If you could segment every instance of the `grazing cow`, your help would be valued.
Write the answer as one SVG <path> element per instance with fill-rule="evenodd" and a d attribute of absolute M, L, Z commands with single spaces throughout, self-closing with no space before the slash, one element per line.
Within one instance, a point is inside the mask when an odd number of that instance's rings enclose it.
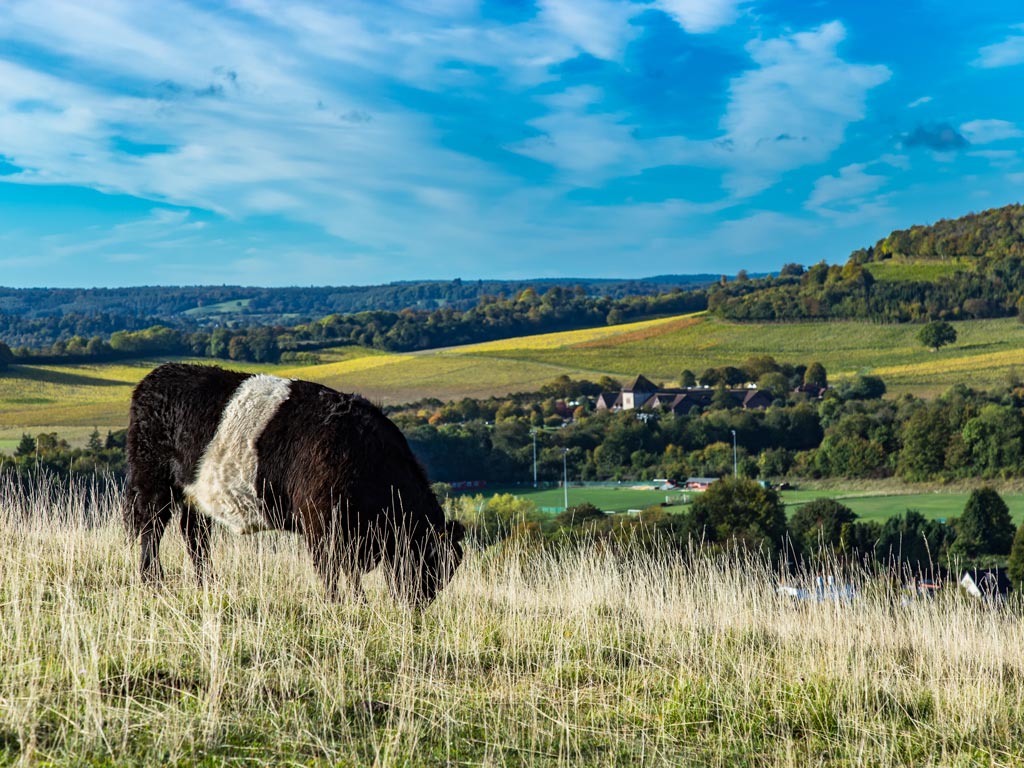
<path fill-rule="evenodd" d="M 158 555 L 161 537 L 175 509 L 180 509 L 180 527 L 200 582 L 206 571 L 212 519 L 241 534 L 270 529 L 302 533 L 330 598 L 337 598 L 339 573 L 344 573 L 353 592 L 361 596 L 360 575 L 383 562 L 392 594 L 417 606 L 426 606 L 447 583 L 462 560 L 463 525 L 446 519 L 425 475 L 398 428 L 366 399 L 310 382 L 234 372 L 211 366 L 164 364 L 147 375 L 133 391 L 127 440 L 128 478 L 125 523 L 133 539 L 141 538 L 141 573 L 145 580 L 159 581 L 163 574 Z"/>

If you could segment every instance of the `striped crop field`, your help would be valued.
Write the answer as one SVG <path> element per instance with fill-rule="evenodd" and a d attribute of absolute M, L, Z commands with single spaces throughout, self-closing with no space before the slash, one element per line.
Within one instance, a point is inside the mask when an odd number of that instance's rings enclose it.
<path fill-rule="evenodd" d="M 737 324 L 706 316 L 696 315 L 617 327 L 618 333 L 581 339 L 551 333 L 537 346 L 528 339 L 502 341 L 501 346 L 479 345 L 444 351 L 442 355 L 477 355 L 528 362 L 543 362 L 573 369 L 628 378 L 640 373 L 665 381 L 673 381 L 687 368 L 698 374 L 707 367 L 738 364 L 751 355 L 770 354 L 778 360 L 796 363 L 822 362 L 836 381 L 864 371 L 884 376 L 892 392 L 912 391 L 931 395 L 959 382 L 981 387 L 1004 386 L 1007 374 L 1017 366 L 1024 366 L 1024 326 L 1010 319 L 955 322 L 960 341 L 935 353 L 925 348 L 916 338 L 920 325 L 888 325 L 849 321 L 822 323 Z"/>
<path fill-rule="evenodd" d="M 923 347 L 916 337 L 920 326 L 848 322 L 777 324 L 738 324 L 699 314 L 402 354 L 352 347 L 317 352 L 322 362 L 316 365 L 264 365 L 228 363 L 230 367 L 318 381 L 344 391 L 358 392 L 381 403 L 402 403 L 432 397 L 444 400 L 532 391 L 562 374 L 594 380 L 605 374 L 625 381 L 640 373 L 663 383 L 675 382 L 684 368 L 698 373 L 711 366 L 738 365 L 751 355 L 768 354 L 785 363 L 823 362 L 833 382 L 867 371 L 883 377 L 892 395 L 907 392 L 932 396 L 959 382 L 978 388 L 1003 388 L 1011 374 L 1024 373 L 1024 325 L 1012 319 L 955 322 L 959 341 L 935 353 Z M 12 439 L 19 428 L 48 429 L 125 426 L 131 389 L 158 361 L 150 360 L 129 364 L 13 366 L 0 379 L 0 439 Z"/>

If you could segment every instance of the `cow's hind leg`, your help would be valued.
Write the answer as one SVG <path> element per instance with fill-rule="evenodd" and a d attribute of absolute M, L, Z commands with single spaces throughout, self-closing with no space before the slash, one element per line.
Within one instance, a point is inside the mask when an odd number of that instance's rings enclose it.
<path fill-rule="evenodd" d="M 361 583 L 362 569 L 357 554 L 348 550 L 343 541 L 335 537 L 331 531 L 320 529 L 312 531 L 307 527 L 303 532 L 315 567 L 324 585 L 326 596 L 330 601 L 339 601 L 342 597 L 341 576 L 344 575 L 349 595 L 358 602 L 367 602 Z"/>
<path fill-rule="evenodd" d="M 190 503 L 184 501 L 180 504 L 181 512 L 179 522 L 182 534 L 200 586 L 204 584 L 209 571 L 209 563 L 210 543 L 212 522 L 210 518 L 199 511 Z"/>

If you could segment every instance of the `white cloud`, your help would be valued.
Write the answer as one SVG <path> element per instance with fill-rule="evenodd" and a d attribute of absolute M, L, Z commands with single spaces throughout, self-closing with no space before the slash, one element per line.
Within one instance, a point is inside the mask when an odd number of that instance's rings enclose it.
<path fill-rule="evenodd" d="M 887 180 L 884 176 L 866 173 L 867 164 L 851 164 L 840 169 L 838 175 L 821 177 L 815 183 L 805 207 L 812 210 L 829 207 L 858 206 L 863 203 L 865 197 L 875 192 L 884 185 Z"/>
<path fill-rule="evenodd" d="M 780 172 L 810 163 L 823 161 L 844 142 L 847 125 L 865 118 L 867 92 L 890 79 L 891 72 L 885 66 L 852 64 L 840 58 L 836 49 L 847 33 L 840 22 L 832 22 L 813 30 L 775 39 L 753 41 L 747 49 L 759 67 L 748 71 L 733 80 L 730 86 L 731 103 L 721 121 L 725 135 L 721 146 L 735 158 L 727 184 L 739 195 L 753 194 L 769 186 Z"/>
<path fill-rule="evenodd" d="M 541 131 L 541 135 L 524 140 L 508 147 L 512 151 L 559 168 L 571 183 L 584 185 L 596 183 L 606 178 L 635 172 L 648 166 L 647 145 L 634 139 L 634 129 L 624 115 L 600 111 L 598 105 L 603 97 L 602 90 L 589 86 L 568 89 L 544 100 L 553 108 L 548 114 L 530 121 L 530 125 Z"/>
<path fill-rule="evenodd" d="M 713 32 L 734 22 L 739 14 L 739 6 L 744 4 L 745 0 L 656 0 L 655 5 L 676 20 L 684 30 L 692 34 L 701 34 Z"/>
<path fill-rule="evenodd" d="M 980 49 L 978 57 L 972 62 L 974 66 L 985 68 L 998 68 L 1017 65 L 1024 62 L 1024 35 L 1019 34 L 1009 36 L 1000 42 L 986 46 Z"/>
<path fill-rule="evenodd" d="M 972 144 L 986 144 L 1012 138 L 1020 138 L 1024 134 L 1016 125 L 1008 121 L 996 119 L 985 119 L 966 122 L 960 126 L 960 130 L 964 137 Z"/>
<path fill-rule="evenodd" d="M 908 108 L 913 109 L 931 102 L 933 101 L 933 96 L 923 96 L 914 100 L 907 105 Z"/>
<path fill-rule="evenodd" d="M 611 60 L 619 59 L 626 45 L 638 34 L 639 30 L 630 26 L 629 21 L 643 8 L 614 0 L 541 0 L 542 16 L 552 28 L 556 29 L 580 49 L 600 59 Z"/>
<path fill-rule="evenodd" d="M 0 154 L 24 171 L 1 178 L 8 183 L 73 185 L 217 212 L 232 222 L 269 213 L 316 226 L 344 242 L 328 239 L 331 258 L 302 249 L 302 282 L 351 282 L 402 269 L 414 253 L 420 274 L 498 272 L 525 274 L 558 269 L 557 256 L 586 249 L 607 254 L 617 249 L 664 259 L 679 253 L 680 221 L 722 211 L 736 199 L 700 206 L 681 201 L 610 208 L 565 206 L 566 187 L 593 184 L 660 165 L 693 165 L 727 171 L 738 195 L 775 182 L 784 171 L 826 158 L 842 141 L 847 124 L 862 118 L 867 91 L 889 77 L 888 69 L 847 63 L 835 51 L 845 32 L 840 24 L 749 44 L 754 67 L 733 80 L 719 138 L 708 141 L 677 136 L 642 138 L 637 118 L 604 104 L 602 90 L 585 86 L 549 95 L 530 126 L 541 134 L 506 147 L 560 170 L 557 181 L 539 190 L 447 145 L 442 116 L 407 108 L 390 97 L 392 81 L 450 95 L 477 77 L 471 65 L 498 69 L 512 91 L 553 78 L 550 68 L 583 52 L 615 61 L 640 29 L 630 22 L 655 5 L 604 0 L 547 0 L 535 18 L 503 26 L 482 20 L 472 0 L 398 7 L 354 0 L 340 3 L 232 0 L 227 12 L 181 0 L 152 5 L 113 0 L 84 5 L 67 0 L 7 0 L 0 4 L 0 37 L 59 55 L 68 65 L 45 72 L 0 54 Z M 161 260 L 168 280 L 232 282 L 232 268 L 266 276 L 283 259 L 272 243 L 244 243 L 218 251 L 219 255 L 251 250 L 248 260 L 205 265 L 194 275 L 187 258 Z M 159 242 L 194 245 L 200 221 L 162 219 L 156 214 L 137 228 L 87 238 L 89 248 L 131 259 L 130 240 L 155 249 Z M 735 20 L 743 4 L 740 0 L 662 1 L 657 5 L 691 33 L 707 33 Z M 734 234 L 724 229 L 714 247 L 757 248 L 759 234 L 777 238 L 800 230 L 794 221 L 764 212 Z M 481 269 L 478 255 L 493 252 L 497 242 L 524 261 Z M 132 155 L 117 141 L 167 148 Z M 621 274 L 621 261 L 608 264 L 603 274 Z M 66 255 L 72 243 L 50 244 Z"/>

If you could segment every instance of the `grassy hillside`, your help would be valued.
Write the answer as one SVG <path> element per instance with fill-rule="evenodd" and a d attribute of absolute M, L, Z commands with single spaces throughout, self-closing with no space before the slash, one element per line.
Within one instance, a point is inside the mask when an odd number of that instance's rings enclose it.
<path fill-rule="evenodd" d="M 1024 628 L 1018 604 L 1005 611 L 988 610 L 950 589 L 931 601 L 900 605 L 904 595 L 894 581 L 863 573 L 855 578 L 857 597 L 852 603 L 796 604 L 776 593 L 777 575 L 759 561 L 627 557 L 585 548 L 556 557 L 513 547 L 471 553 L 451 585 L 421 618 L 394 606 L 376 575 L 367 580 L 369 602 L 326 604 L 297 536 L 218 537 L 214 549 L 214 582 L 198 591 L 188 573 L 177 531 L 165 541 L 166 587 L 156 592 L 139 584 L 120 527 L 107 521 L 93 527 L 55 522 L 82 519 L 84 496 L 61 494 L 58 505 L 0 487 L 0 763 L 34 765 L 370 765 L 707 766 L 1013 765 L 1024 733 Z M 100 498 L 98 512 L 110 514 L 115 500 Z"/>
<path fill-rule="evenodd" d="M 891 393 L 937 394 L 957 382 L 980 388 L 1004 387 L 1010 372 L 1024 372 L 1024 326 L 1012 319 L 955 322 L 959 342 L 936 353 L 923 348 L 916 338 L 919 327 L 847 321 L 824 323 L 737 324 L 704 315 L 689 315 L 571 332 L 540 335 L 410 354 L 390 354 L 350 347 L 324 352 L 322 364 L 307 367 L 242 364 L 235 367 L 315 380 L 345 391 L 357 391 L 384 403 L 406 402 L 426 397 L 446 399 L 534 390 L 562 373 L 594 380 L 605 373 L 625 380 L 641 373 L 661 382 L 676 381 L 684 368 L 699 372 L 708 367 L 739 363 L 751 355 L 768 353 L 783 361 L 802 363 L 821 360 L 834 381 L 866 370 L 884 377 Z M 124 427 L 131 388 L 158 360 L 126 364 L 47 366 L 13 366 L 0 379 L 0 439 L 13 439 L 21 428 Z"/>

